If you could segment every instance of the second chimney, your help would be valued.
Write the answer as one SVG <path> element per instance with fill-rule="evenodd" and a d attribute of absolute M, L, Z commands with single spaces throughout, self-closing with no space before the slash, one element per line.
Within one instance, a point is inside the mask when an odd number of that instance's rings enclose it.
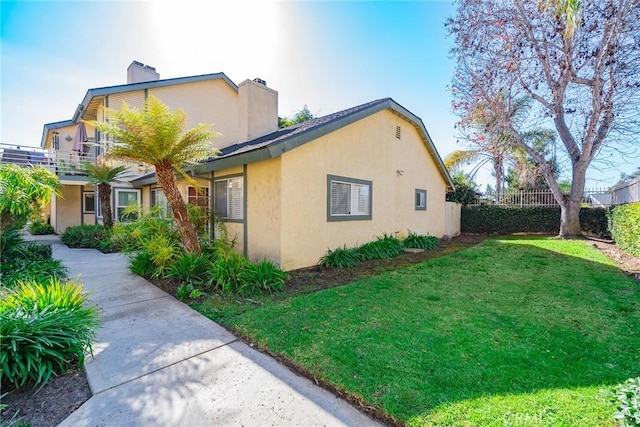
<path fill-rule="evenodd" d="M 137 61 L 133 61 L 127 69 L 127 84 L 138 83 L 152 81 L 156 81 L 160 79 L 160 75 L 155 68 Z"/>

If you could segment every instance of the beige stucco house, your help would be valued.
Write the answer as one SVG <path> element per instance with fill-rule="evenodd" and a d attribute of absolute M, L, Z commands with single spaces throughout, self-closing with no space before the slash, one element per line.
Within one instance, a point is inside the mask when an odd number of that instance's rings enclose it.
<path fill-rule="evenodd" d="M 210 122 L 220 135 L 213 143 L 222 153 L 191 171 L 205 191 L 199 194 L 185 183 L 180 186 L 186 201 L 193 203 L 208 204 L 225 225 L 230 237 L 236 237 L 238 250 L 252 260 L 271 259 L 287 270 L 314 265 L 327 249 L 364 243 L 383 233 L 406 235 L 408 231 L 438 236 L 458 234 L 460 225 L 445 202 L 445 193 L 453 188 L 453 184 L 421 119 L 390 98 L 381 99 L 283 129 L 277 127 L 278 94 L 259 79 L 245 81 L 237 86 L 222 73 L 163 80 L 155 79 L 155 71 L 135 62 L 129 67 L 152 80 L 89 90 L 71 120 L 44 125 L 42 148 L 57 148 L 58 156 L 73 156 L 74 135 L 80 120 L 104 119 L 104 107 L 119 108 L 123 101 L 138 107 L 150 93 L 174 109 L 183 108 L 193 124 Z M 58 233 L 69 226 L 100 221 L 95 196 L 83 177 L 61 167 L 57 162 L 63 184 L 63 199 L 52 201 L 51 221 Z M 142 207 L 166 204 L 152 172 L 143 165 L 132 165 L 126 182 L 114 184 L 114 211 L 117 215 L 127 203 L 139 203 Z M 84 158 L 93 159 L 109 148 L 109 142 L 88 128 L 89 150 L 80 152 Z M 59 135 L 69 135 L 62 142 Z"/>

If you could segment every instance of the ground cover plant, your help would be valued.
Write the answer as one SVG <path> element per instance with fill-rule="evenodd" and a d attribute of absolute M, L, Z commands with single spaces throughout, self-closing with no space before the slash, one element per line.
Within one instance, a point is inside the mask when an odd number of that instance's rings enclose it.
<path fill-rule="evenodd" d="M 336 288 L 280 299 L 262 299 L 260 304 L 247 305 L 231 314 L 221 315 L 205 305 L 195 307 L 315 379 L 383 417 L 388 422 L 412 425 L 613 425 L 616 407 L 599 392 L 638 375 L 640 363 L 640 288 L 635 281 L 623 275 L 607 258 L 584 241 L 568 241 L 539 237 L 516 237 L 490 240 L 469 249 Z"/>

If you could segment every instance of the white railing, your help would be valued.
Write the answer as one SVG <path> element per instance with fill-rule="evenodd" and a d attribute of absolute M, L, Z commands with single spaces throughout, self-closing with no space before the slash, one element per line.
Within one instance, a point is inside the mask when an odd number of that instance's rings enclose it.
<path fill-rule="evenodd" d="M 556 200 L 553 194 L 550 190 L 542 191 L 511 191 L 507 190 L 499 194 L 489 193 L 478 195 L 473 202 L 468 206 L 490 205 L 513 206 L 536 206 L 551 207 L 559 205 Z M 600 207 L 607 207 L 613 205 L 613 192 L 609 189 L 588 189 L 584 191 L 582 201 L 583 206 Z"/>
<path fill-rule="evenodd" d="M 81 162 L 95 163 L 97 159 L 94 153 L 80 153 L 73 151 L 69 151 L 46 149 L 0 144 L 0 163 L 11 163 L 26 167 L 39 165 L 55 173 L 60 176 L 85 176 Z M 120 177 L 120 181 L 129 181 L 152 171 L 150 167 L 139 163 L 118 161 L 112 162 L 114 166 L 119 165 L 123 165 L 128 168 Z"/>

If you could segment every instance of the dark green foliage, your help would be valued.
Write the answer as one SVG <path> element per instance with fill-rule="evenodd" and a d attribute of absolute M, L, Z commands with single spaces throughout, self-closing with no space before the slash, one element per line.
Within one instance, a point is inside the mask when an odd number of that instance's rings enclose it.
<path fill-rule="evenodd" d="M 376 240 L 366 243 L 354 248 L 347 248 L 345 244 L 342 248 L 339 247 L 333 250 L 329 250 L 324 256 L 320 258 L 318 264 L 324 267 L 333 266 L 331 267 L 346 268 L 351 267 L 362 261 L 391 258 L 404 253 L 405 246 L 403 242 L 397 238 L 384 232 L 382 236 L 377 236 Z"/>
<path fill-rule="evenodd" d="M 383 233 L 383 236 L 377 236 L 376 240 L 362 245 L 357 248 L 357 252 L 361 254 L 361 260 L 366 261 L 370 260 L 391 258 L 404 253 L 404 246 L 402 242 L 394 236 Z"/>
<path fill-rule="evenodd" d="M 362 256 L 356 248 L 347 248 L 346 245 L 341 248 L 339 247 L 333 250 L 328 250 L 327 254 L 320 258 L 319 265 L 325 267 L 331 266 L 341 268 L 351 267 L 362 261 Z"/>
<path fill-rule="evenodd" d="M 35 221 L 30 224 L 28 228 L 29 232 L 33 235 L 41 235 L 54 234 L 54 229 L 50 224 L 43 222 L 39 221 Z"/>
<path fill-rule="evenodd" d="M 154 277 L 158 269 L 154 263 L 150 252 L 144 250 L 135 253 L 130 256 L 129 261 L 129 267 L 131 272 L 142 277 L 149 278 Z"/>
<path fill-rule="evenodd" d="M 462 173 L 451 175 L 455 186 L 455 191 L 446 193 L 446 201 L 455 202 L 465 205 L 473 203 L 478 195 L 478 189 L 477 185 Z"/>
<path fill-rule="evenodd" d="M 251 267 L 251 263 L 241 255 L 234 252 L 228 252 L 217 257 L 211 265 L 210 276 L 211 283 L 220 289 L 226 292 L 238 292 L 242 286 L 246 275 L 246 270 Z"/>
<path fill-rule="evenodd" d="M 83 367 L 85 351 L 91 350 L 91 344 L 94 339 L 99 317 L 97 309 L 93 307 L 85 308 L 86 295 L 81 294 L 81 286 L 73 282 L 61 283 L 59 279 L 50 279 L 47 283 L 25 282 L 15 291 L 9 293 L 0 305 L 0 328 L 2 339 L 0 346 L 0 384 L 18 388 L 24 386 L 28 381 L 32 381 L 34 386 L 43 385 L 54 375 L 64 373 L 70 363 L 77 362 L 79 366 Z"/>
<path fill-rule="evenodd" d="M 50 244 L 44 243 L 33 242 L 20 245 L 16 248 L 14 257 L 32 261 L 39 260 L 47 260 L 52 259 L 52 248 Z"/>
<path fill-rule="evenodd" d="M 435 248 L 438 244 L 439 240 L 437 237 L 428 235 L 419 235 L 413 231 L 409 230 L 409 234 L 403 241 L 404 247 L 409 248 L 414 248 L 427 250 L 431 250 Z"/>
<path fill-rule="evenodd" d="M 211 262 L 210 257 L 203 253 L 186 253 L 179 255 L 167 272 L 167 276 L 195 286 L 201 286 L 208 282 Z"/>
<path fill-rule="evenodd" d="M 289 277 L 287 273 L 283 271 L 271 261 L 265 259 L 258 263 L 253 263 L 248 266 L 243 275 L 243 282 L 238 290 L 241 295 L 253 295 L 267 293 L 269 294 L 280 291 L 284 288 L 285 280 Z"/>
<path fill-rule="evenodd" d="M 552 207 L 529 206 L 521 207 L 510 207 L 491 205 L 486 206 L 462 207 L 461 218 L 461 231 L 468 233 L 485 233 L 506 234 L 520 232 L 558 233 L 560 226 L 560 207 Z M 582 208 L 580 212 L 580 220 L 584 231 L 604 236 L 606 232 L 606 210 L 599 208 Z"/>
<path fill-rule="evenodd" d="M 22 237 L 19 230 L 14 228 L 8 228 L 0 232 L 0 260 L 4 261 L 9 258 L 11 253 L 13 249 L 19 246 L 23 241 Z"/>
<path fill-rule="evenodd" d="M 2 253 L 2 263 L 0 263 L 0 281 L 3 287 L 9 289 L 15 288 L 20 281 L 36 281 L 40 283 L 46 281 L 51 277 L 62 279 L 67 279 L 67 270 L 60 261 L 52 258 L 52 250 L 50 244 L 42 243 L 24 243 L 21 238 L 12 237 L 6 241 L 5 249 Z"/>
<path fill-rule="evenodd" d="M 53 259 L 28 260 L 24 259 L 16 259 L 9 262 L 3 262 L 0 265 L 0 281 L 3 287 L 10 289 L 15 288 L 20 282 L 27 281 L 34 281 L 40 283 L 45 281 L 52 277 L 58 278 L 63 280 L 67 278 L 67 270 L 59 260 Z"/>
<path fill-rule="evenodd" d="M 614 207 L 609 214 L 609 224 L 612 236 L 618 246 L 622 249 L 636 256 L 640 256 L 640 202 L 636 202 Z"/>
<path fill-rule="evenodd" d="M 61 241 L 71 248 L 92 248 L 96 249 L 103 248 L 108 245 L 110 249 L 110 244 L 104 242 L 109 242 L 111 238 L 111 231 L 98 224 L 85 224 L 77 226 L 68 227 L 60 237 Z"/>

